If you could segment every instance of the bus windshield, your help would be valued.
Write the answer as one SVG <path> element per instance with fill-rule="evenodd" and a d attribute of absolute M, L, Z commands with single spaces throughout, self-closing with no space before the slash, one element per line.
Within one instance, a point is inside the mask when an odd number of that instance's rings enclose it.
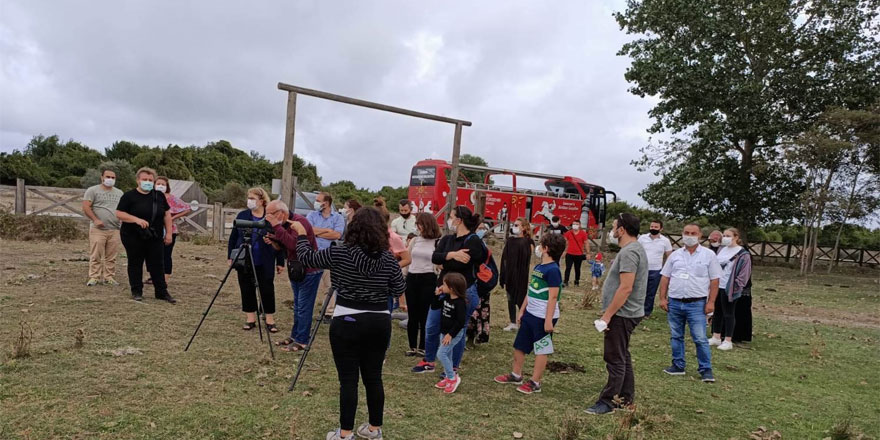
<path fill-rule="evenodd" d="M 436 166 L 416 166 L 412 170 L 410 186 L 434 186 L 436 182 Z"/>

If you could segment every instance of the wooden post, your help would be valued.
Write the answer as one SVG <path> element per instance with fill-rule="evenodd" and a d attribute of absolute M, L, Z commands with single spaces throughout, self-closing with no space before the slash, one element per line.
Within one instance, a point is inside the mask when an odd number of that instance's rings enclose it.
<path fill-rule="evenodd" d="M 760 261 L 763 262 L 765 258 L 766 242 L 762 242 L 761 244 L 761 248 Z"/>
<path fill-rule="evenodd" d="M 293 172 L 294 138 L 295 127 L 296 107 L 297 93 L 293 92 L 288 92 L 288 98 L 283 162 L 281 179 L 282 185 L 280 199 L 293 209 L 293 180 L 292 182 Z"/>
<path fill-rule="evenodd" d="M 788 243 L 786 252 L 785 257 L 785 262 L 788 263 L 790 259 L 792 246 L 790 243 Z"/>
<path fill-rule="evenodd" d="M 480 215 L 483 219 L 481 221 L 485 222 L 485 212 L 486 194 L 484 191 L 478 190 L 476 193 L 475 213 Z"/>
<path fill-rule="evenodd" d="M 216 240 L 221 241 L 223 240 L 223 231 L 225 224 L 225 217 L 223 211 L 223 204 L 218 202 L 214 203 L 213 214 L 212 235 Z"/>
<path fill-rule="evenodd" d="M 26 210 L 26 189 L 25 180 L 17 177 L 16 182 L 15 200 L 14 213 L 16 214 L 25 215 L 27 211 Z"/>
<path fill-rule="evenodd" d="M 455 125 L 452 160 L 452 169 L 450 177 L 450 190 L 447 196 L 447 205 L 445 210 L 447 215 L 446 219 L 448 220 L 450 214 L 455 207 L 458 187 L 458 179 L 460 171 L 459 166 L 459 161 L 461 142 L 462 126 L 462 122 L 456 122 Z"/>
<path fill-rule="evenodd" d="M 860 267 L 863 266 L 864 258 L 864 249 L 859 249 L 859 257 L 858 264 Z"/>

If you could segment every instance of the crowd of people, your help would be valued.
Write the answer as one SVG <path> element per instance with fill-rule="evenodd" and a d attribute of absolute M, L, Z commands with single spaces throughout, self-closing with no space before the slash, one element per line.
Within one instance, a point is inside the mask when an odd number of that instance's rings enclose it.
<path fill-rule="evenodd" d="M 659 220 L 651 221 L 648 233 L 640 235 L 640 218 L 625 212 L 613 220 L 607 241 L 620 248 L 606 273 L 601 252 L 592 252 L 588 233 L 577 220 L 567 227 L 555 216 L 540 236 L 524 217 L 512 222 L 501 255 L 500 270 L 485 240 L 491 226 L 465 206 L 455 206 L 446 219 L 446 236 L 432 213 L 413 213 L 410 200 L 401 200 L 394 220 L 382 197 L 366 208 L 354 199 L 346 201 L 341 212 L 336 212 L 330 193 L 317 194 L 314 209 L 307 217 L 295 213 L 281 200 L 272 200 L 262 187 L 247 191 L 247 208 L 236 215 L 239 220 L 267 222 L 272 228 L 233 229 L 228 241 L 227 262 L 237 270 L 246 331 L 256 328 L 261 313 L 268 331 L 277 333 L 274 278 L 286 270 L 293 294 L 293 325 L 288 338 L 275 343 L 286 351 L 300 351 L 309 347 L 316 300 L 320 294 L 329 299 L 324 318 L 329 324 L 329 340 L 340 386 L 340 426 L 326 435 L 328 440 L 361 438 L 381 439 L 385 398 L 382 371 L 390 343 L 393 311 L 406 311 L 407 356 L 418 357 L 412 373 L 443 371 L 435 387 L 450 395 L 464 383 L 460 371 L 467 341 L 480 345 L 489 342 L 490 294 L 496 284 L 506 292 L 509 323 L 502 330 L 515 333 L 511 371 L 494 377 L 496 383 L 516 385 L 516 390 L 525 394 L 540 392 L 549 354 L 556 352 L 552 336 L 561 316 L 559 302 L 565 288 L 580 285 L 582 266 L 587 262 L 593 291 L 601 288 L 602 315 L 593 325 L 602 334 L 608 381 L 587 413 L 601 415 L 635 402 L 635 386 L 629 340 L 641 321 L 652 317 L 655 301 L 667 313 L 672 359 L 664 373 L 678 376 L 686 374 L 684 330 L 687 325 L 696 348 L 697 370 L 702 382 L 714 382 L 711 347 L 726 351 L 735 343 L 751 341 L 751 258 L 738 229 L 710 232 L 708 248 L 701 245 L 702 229 L 691 223 L 682 230 L 681 247 L 675 251 Z M 128 279 L 133 300 L 143 301 L 143 270 L 146 265 L 157 299 L 175 303 L 167 288 L 177 234 L 176 220 L 190 212 L 188 206 L 170 193 L 170 181 L 147 167 L 137 171 L 137 188 L 124 193 L 115 188 L 115 172 L 103 169 L 101 183 L 86 190 L 82 209 L 92 221 L 89 237 L 90 261 L 87 285 L 116 284 L 115 267 L 120 242 L 126 250 Z M 369 419 L 355 428 L 359 380 L 364 381 Z M 535 353 L 533 372 L 526 381 L 523 369 L 526 356 Z M 243 251 L 242 242 L 250 243 L 252 265 Z"/>

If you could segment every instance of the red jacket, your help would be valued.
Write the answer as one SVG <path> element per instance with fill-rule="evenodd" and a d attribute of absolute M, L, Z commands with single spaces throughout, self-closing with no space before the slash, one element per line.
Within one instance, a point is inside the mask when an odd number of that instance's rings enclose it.
<path fill-rule="evenodd" d="M 281 244 L 286 251 L 288 261 L 298 261 L 296 246 L 298 235 L 290 226 L 286 221 L 274 227 L 274 239 Z M 289 219 L 301 223 L 306 231 L 307 239 L 313 250 L 317 250 L 316 238 L 312 226 L 305 217 L 290 211 Z M 308 268 L 305 273 L 312 273 L 320 271 L 321 269 Z"/>

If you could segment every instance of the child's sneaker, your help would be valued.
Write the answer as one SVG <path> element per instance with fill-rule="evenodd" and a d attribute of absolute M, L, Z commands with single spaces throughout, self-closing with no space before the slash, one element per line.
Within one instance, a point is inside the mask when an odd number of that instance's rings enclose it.
<path fill-rule="evenodd" d="M 517 391 L 525 394 L 529 394 L 541 392 L 541 386 L 537 383 L 530 379 L 523 384 L 517 387 Z"/>
<path fill-rule="evenodd" d="M 383 440 L 382 431 L 380 427 L 375 431 L 370 431 L 369 427 L 370 427 L 369 423 L 364 423 L 355 431 L 358 437 L 374 440 Z"/>
<path fill-rule="evenodd" d="M 504 384 L 509 384 L 522 385 L 522 376 L 517 377 L 512 373 L 508 373 L 508 374 L 496 376 L 493 380 L 497 383 Z"/>
<path fill-rule="evenodd" d="M 436 384 L 435 385 L 436 388 L 441 389 L 445 389 L 449 382 L 449 379 L 448 379 L 444 377 L 442 380 L 441 380 Z"/>
<path fill-rule="evenodd" d="M 422 360 L 416 366 L 411 369 L 411 372 L 416 373 L 424 373 L 434 371 L 435 368 L 433 363 Z"/>
<path fill-rule="evenodd" d="M 446 394 L 451 394 L 455 392 L 459 386 L 461 382 L 461 379 L 459 375 L 456 375 L 455 379 L 451 380 L 447 380 L 447 384 L 444 390 L 445 395 Z"/>

